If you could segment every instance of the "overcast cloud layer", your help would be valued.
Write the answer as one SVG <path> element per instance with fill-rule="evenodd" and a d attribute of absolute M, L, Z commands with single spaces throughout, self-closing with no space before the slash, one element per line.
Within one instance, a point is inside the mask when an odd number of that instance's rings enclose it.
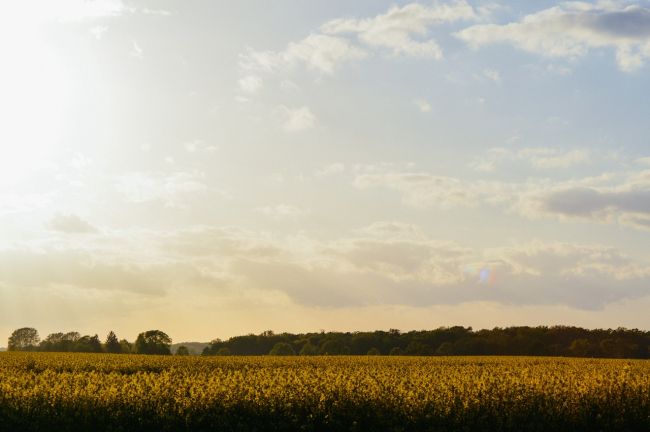
<path fill-rule="evenodd" d="M 442 1 L 276 2 L 272 11 L 259 2 L 74 0 L 55 2 L 32 0 L 17 3 L 0 16 L 0 51 L 4 54 L 0 83 L 0 301 L 0 337 L 21 326 L 36 326 L 43 335 L 54 331 L 109 332 L 132 339 L 141 329 L 162 328 L 176 340 L 203 340 L 266 330 L 291 331 L 431 328 L 444 325 L 578 324 L 591 327 L 650 326 L 650 202 L 650 109 L 644 96 L 650 93 L 650 3 L 646 1 L 544 2 Z"/>

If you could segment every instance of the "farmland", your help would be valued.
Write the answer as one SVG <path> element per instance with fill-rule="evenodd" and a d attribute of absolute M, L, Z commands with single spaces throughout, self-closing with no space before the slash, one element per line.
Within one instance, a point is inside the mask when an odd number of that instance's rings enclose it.
<path fill-rule="evenodd" d="M 502 430 L 650 430 L 650 363 L 642 360 L 610 360 L 516 357 L 228 357 L 204 358 L 96 354 L 2 353 L 0 359 L 0 430 L 271 430 L 478 430 L 490 427 Z"/>

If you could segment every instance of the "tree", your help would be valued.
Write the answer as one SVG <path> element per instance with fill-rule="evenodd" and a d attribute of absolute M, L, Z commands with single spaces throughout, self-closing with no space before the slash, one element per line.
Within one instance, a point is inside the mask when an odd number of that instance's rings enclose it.
<path fill-rule="evenodd" d="M 41 342 L 39 346 L 41 350 L 46 351 L 61 351 L 61 345 L 63 340 L 64 334 L 60 332 L 58 333 L 54 333 L 50 334 Z"/>
<path fill-rule="evenodd" d="M 390 350 L 389 355 L 392 356 L 396 356 L 403 355 L 403 351 L 402 348 L 398 347 L 394 347 Z"/>
<path fill-rule="evenodd" d="M 77 343 L 81 338 L 81 334 L 75 331 L 71 331 L 62 335 L 58 346 L 60 347 L 55 350 L 58 351 L 72 352 L 76 350 Z"/>
<path fill-rule="evenodd" d="M 98 335 L 96 333 L 95 335 L 89 338 L 89 342 L 90 352 L 99 353 L 103 352 L 102 351 L 102 345 Z"/>
<path fill-rule="evenodd" d="M 72 350 L 74 352 L 93 352 L 97 353 L 102 351 L 101 343 L 99 339 L 98 335 L 91 336 L 85 335 L 77 340 Z"/>
<path fill-rule="evenodd" d="M 430 355 L 432 350 L 429 346 L 417 340 L 413 340 L 406 346 L 405 353 L 408 355 Z"/>
<path fill-rule="evenodd" d="M 454 355 L 455 351 L 454 346 L 454 344 L 449 342 L 443 342 L 437 349 L 435 353 L 437 355 L 441 356 L 445 356 Z"/>
<path fill-rule="evenodd" d="M 181 356 L 189 356 L 190 354 L 188 348 L 184 346 L 179 346 L 176 351 L 176 355 Z"/>
<path fill-rule="evenodd" d="M 149 330 L 138 335 L 135 344 L 135 349 L 137 353 L 142 354 L 170 355 L 171 353 L 170 349 L 172 340 L 167 334 L 159 330 Z"/>
<path fill-rule="evenodd" d="M 33 328 L 26 327 L 15 330 L 11 335 L 8 340 L 8 351 L 27 351 L 35 349 L 39 342 L 40 338 L 37 330 Z"/>
<path fill-rule="evenodd" d="M 318 348 L 310 342 L 308 340 L 308 342 L 304 344 L 299 353 L 299 355 L 304 356 L 310 356 L 317 355 L 318 353 Z"/>
<path fill-rule="evenodd" d="M 273 347 L 269 353 L 269 355 L 278 356 L 284 356 L 295 355 L 295 351 L 294 350 L 290 344 L 285 342 L 277 342 Z"/>
<path fill-rule="evenodd" d="M 373 347 L 368 350 L 366 355 L 371 356 L 376 356 L 381 355 L 381 354 L 378 348 L 374 347 Z"/>
<path fill-rule="evenodd" d="M 588 339 L 584 338 L 580 338 L 573 340 L 569 348 L 571 354 L 578 357 L 582 357 L 593 356 L 594 351 L 594 347 L 592 343 Z"/>
<path fill-rule="evenodd" d="M 320 352 L 325 355 L 345 355 L 349 354 L 349 347 L 343 343 L 342 339 L 328 339 L 322 343 L 320 348 Z"/>
<path fill-rule="evenodd" d="M 232 354 L 230 349 L 227 347 L 221 347 L 216 351 L 215 355 L 220 356 L 229 356 Z"/>
<path fill-rule="evenodd" d="M 120 352 L 126 354 L 128 354 L 133 353 L 133 347 L 131 343 L 125 339 L 121 339 L 119 342 L 121 350 Z"/>
<path fill-rule="evenodd" d="M 107 336 L 105 344 L 105 349 L 107 353 L 120 353 L 122 352 L 122 348 L 115 333 L 111 330 Z"/>

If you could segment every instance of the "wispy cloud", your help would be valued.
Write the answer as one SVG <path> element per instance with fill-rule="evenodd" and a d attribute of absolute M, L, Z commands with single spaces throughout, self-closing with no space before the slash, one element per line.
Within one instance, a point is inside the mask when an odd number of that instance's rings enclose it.
<path fill-rule="evenodd" d="M 130 52 L 130 56 L 134 58 L 141 59 L 143 58 L 143 50 L 137 42 L 138 41 L 132 41 L 132 48 Z"/>
<path fill-rule="evenodd" d="M 492 147 L 483 156 L 473 159 L 468 165 L 477 171 L 486 172 L 493 172 L 501 165 L 508 162 L 524 162 L 539 170 L 560 169 L 565 169 L 573 166 L 590 162 L 591 158 L 591 153 L 586 149 L 579 149 L 563 150 L 558 148 L 548 147 L 531 147 L 515 150 L 503 147 Z"/>
<path fill-rule="evenodd" d="M 325 74 L 332 74 L 341 63 L 365 57 L 367 53 L 354 45 L 344 38 L 320 34 L 312 34 L 297 42 L 290 42 L 283 51 L 276 52 L 272 51 L 258 51 L 250 49 L 244 54 L 240 55 L 240 67 L 246 71 L 256 71 L 271 72 L 300 65 Z"/>
<path fill-rule="evenodd" d="M 285 204 L 277 204 L 273 205 L 263 206 L 256 208 L 256 212 L 275 219 L 294 219 L 306 215 L 308 211 L 299 207 L 293 205 Z"/>
<path fill-rule="evenodd" d="M 393 6 L 385 13 L 369 18 L 338 18 L 322 24 L 318 30 L 296 42 L 290 42 L 282 51 L 261 51 L 249 48 L 247 52 L 240 55 L 240 68 L 246 72 L 255 71 L 272 72 L 300 65 L 327 75 L 333 74 L 342 63 L 363 59 L 375 53 L 390 56 L 406 56 L 439 59 L 443 58 L 443 51 L 437 41 L 428 35 L 430 28 L 444 23 L 477 20 L 482 13 L 476 10 L 464 0 L 458 0 L 450 3 L 437 3 L 431 6 L 412 3 L 402 7 Z"/>
<path fill-rule="evenodd" d="M 414 102 L 415 104 L 421 112 L 426 113 L 431 112 L 432 108 L 430 104 L 426 100 L 420 99 L 416 99 Z"/>
<path fill-rule="evenodd" d="M 346 168 L 345 164 L 341 162 L 337 162 L 326 165 L 320 168 L 315 172 L 316 176 L 322 177 L 334 175 L 344 172 Z"/>
<path fill-rule="evenodd" d="M 99 26 L 95 26 L 90 29 L 90 33 L 98 40 L 102 39 L 103 35 L 108 31 L 109 27 L 104 25 L 97 25 Z"/>
<path fill-rule="evenodd" d="M 486 67 L 478 76 L 478 78 L 485 79 L 487 79 L 496 83 L 500 83 L 501 81 L 501 75 L 499 71 L 495 69 L 487 68 Z"/>
<path fill-rule="evenodd" d="M 405 203 L 414 207 L 427 207 L 434 206 L 442 208 L 449 208 L 459 206 L 473 206 L 478 203 L 477 199 L 480 195 L 473 185 L 453 177 L 434 175 L 423 172 L 387 172 L 377 173 L 358 173 L 354 180 L 354 184 L 357 188 L 364 189 L 382 187 L 397 191 L 401 194 Z"/>
<path fill-rule="evenodd" d="M 282 105 L 276 108 L 281 120 L 282 128 L 288 132 L 297 132 L 313 128 L 316 122 L 316 118 L 308 106 L 304 106 L 296 108 L 292 108 Z"/>
<path fill-rule="evenodd" d="M 263 85 L 263 80 L 259 76 L 253 75 L 248 75 L 238 80 L 238 83 L 241 90 L 247 93 L 254 93 L 261 89 Z"/>
<path fill-rule="evenodd" d="M 218 145 L 210 144 L 200 139 L 189 141 L 183 143 L 184 149 L 189 153 L 213 153 L 219 149 Z"/>
<path fill-rule="evenodd" d="M 145 203 L 158 201 L 169 207 L 174 207 L 183 206 L 183 196 L 207 190 L 203 174 L 199 172 L 185 172 L 179 171 L 168 175 L 139 172 L 130 173 L 119 176 L 116 180 L 115 187 L 120 192 L 127 202 L 136 203 Z"/>
<path fill-rule="evenodd" d="M 57 214 L 48 222 L 48 227 L 52 230 L 67 234 L 83 234 L 94 233 L 98 231 L 95 227 L 88 222 L 77 215 L 73 214 Z"/>
<path fill-rule="evenodd" d="M 435 39 L 426 36 L 430 27 L 439 24 L 463 20 L 474 20 L 478 17 L 476 11 L 464 0 L 451 3 L 438 3 L 431 6 L 427 6 L 416 3 L 412 3 L 402 7 L 393 6 L 386 13 L 370 18 L 355 19 L 341 18 L 330 21 L 321 26 L 321 31 L 327 34 L 344 34 L 355 35 L 361 43 L 374 49 L 386 50 L 392 55 L 402 55 L 440 59 L 443 55 L 442 49 Z"/>

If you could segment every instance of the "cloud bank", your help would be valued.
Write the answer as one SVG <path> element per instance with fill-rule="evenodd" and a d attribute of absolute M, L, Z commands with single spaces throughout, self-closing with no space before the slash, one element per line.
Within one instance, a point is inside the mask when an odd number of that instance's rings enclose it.
<path fill-rule="evenodd" d="M 620 2 L 608 2 L 603 1 L 595 3 L 577 2 L 566 2 L 550 8 L 524 16 L 521 20 L 505 24 L 480 24 L 458 31 L 455 35 L 475 48 L 497 43 L 508 43 L 524 51 L 549 57 L 575 59 L 584 56 L 593 50 L 607 48 L 614 50 L 619 68 L 626 72 L 632 72 L 643 66 L 650 56 L 650 9 L 637 5 L 631 5 Z"/>

